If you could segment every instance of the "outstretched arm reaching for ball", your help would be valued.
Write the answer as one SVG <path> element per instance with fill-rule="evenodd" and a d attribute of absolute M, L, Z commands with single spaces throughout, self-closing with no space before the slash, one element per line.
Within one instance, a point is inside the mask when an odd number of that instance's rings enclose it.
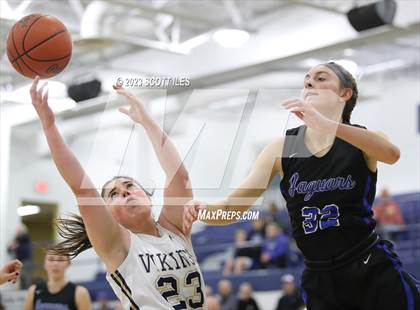
<path fill-rule="evenodd" d="M 185 232 L 190 231 L 193 222 L 197 220 L 199 209 L 208 212 L 217 212 L 218 210 L 239 212 L 241 214 L 249 209 L 252 205 L 265 191 L 273 178 L 277 174 L 282 175 L 281 160 L 284 138 L 280 138 L 267 146 L 265 148 L 258 157 L 251 170 L 248 175 L 238 188 L 233 191 L 230 195 L 220 201 L 212 203 L 205 203 L 193 200 L 187 203 L 184 207 L 184 223 L 183 228 Z M 225 225 L 233 223 L 238 219 L 211 219 L 202 221 L 207 224 L 212 225 Z"/>
<path fill-rule="evenodd" d="M 39 77 L 36 77 L 30 91 L 32 102 L 42 124 L 43 130 L 46 138 L 55 164 L 62 177 L 72 190 L 78 201 L 79 209 L 86 227 L 87 233 L 90 241 L 98 255 L 102 258 L 109 269 L 113 270 L 125 259 L 129 246 L 129 232 L 117 223 L 106 206 L 105 203 L 92 182 L 73 153 L 65 143 L 55 123 L 55 116 L 48 103 L 48 91 L 43 92 L 46 82 L 38 89 Z"/>
<path fill-rule="evenodd" d="M 127 108 L 120 108 L 119 111 L 127 115 L 135 122 L 143 126 L 153 146 L 154 151 L 165 174 L 166 178 L 164 194 L 164 204 L 158 221 L 175 228 L 178 233 L 183 233 L 182 227 L 183 215 L 183 205 L 192 198 L 192 191 L 188 172 L 175 146 L 167 135 L 155 121 L 150 116 L 139 99 L 122 87 L 118 86 L 114 86 L 115 90 L 126 98 L 131 107 Z"/>

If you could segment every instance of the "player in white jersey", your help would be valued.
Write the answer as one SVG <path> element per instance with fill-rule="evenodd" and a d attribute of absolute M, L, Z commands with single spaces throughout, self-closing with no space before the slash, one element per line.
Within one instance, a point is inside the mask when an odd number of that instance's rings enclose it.
<path fill-rule="evenodd" d="M 76 197 L 81 215 L 68 219 L 61 219 L 58 226 L 60 234 L 65 240 L 49 250 L 58 255 L 66 255 L 72 258 L 92 246 L 107 267 L 107 278 L 125 309 L 206 309 L 203 278 L 191 245 L 190 232 L 183 232 L 183 205 L 193 197 L 188 174 L 175 147 L 167 136 L 148 114 L 140 101 L 133 95 L 121 87 L 114 86 L 115 90 L 126 98 L 130 105 L 130 109 L 120 108 L 119 111 L 130 117 L 134 122 L 143 125 L 166 176 L 166 185 L 164 193 L 164 204 L 157 222 L 152 215 L 150 194 L 135 180 L 130 177 L 118 176 L 107 182 L 99 193 L 73 153 L 64 142 L 55 124 L 55 117 L 48 104 L 48 91 L 44 92 L 45 84 L 38 89 L 39 76 L 34 81 L 31 90 L 32 103 L 40 119 L 54 161 L 60 173 Z"/>

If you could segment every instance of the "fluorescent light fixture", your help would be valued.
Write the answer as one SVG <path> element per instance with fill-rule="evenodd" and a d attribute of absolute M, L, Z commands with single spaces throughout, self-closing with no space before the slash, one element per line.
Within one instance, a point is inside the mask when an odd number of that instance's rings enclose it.
<path fill-rule="evenodd" d="M 232 48 L 239 47 L 246 43 L 250 37 L 249 33 L 243 30 L 235 29 L 222 29 L 215 31 L 213 34 L 213 38 L 217 43 L 223 47 L 228 48 Z"/>
<path fill-rule="evenodd" d="M 396 59 L 389 61 L 375 64 L 367 66 L 364 69 L 364 73 L 367 74 L 377 73 L 395 69 L 401 68 L 407 65 L 407 63 L 402 59 Z"/>
<path fill-rule="evenodd" d="M 302 65 L 306 67 L 313 67 L 318 65 L 324 62 L 322 61 L 324 60 L 312 58 L 307 58 L 309 59 L 306 59 L 302 61 Z"/>
<path fill-rule="evenodd" d="M 24 206 L 20 206 L 17 210 L 18 215 L 22 217 L 23 216 L 33 215 L 36 214 L 40 213 L 40 208 L 39 206 L 31 205 L 26 205 Z"/>
<path fill-rule="evenodd" d="M 345 57 L 349 57 L 354 56 L 355 52 L 355 50 L 350 48 L 345 48 L 347 49 L 344 49 L 343 53 Z"/>

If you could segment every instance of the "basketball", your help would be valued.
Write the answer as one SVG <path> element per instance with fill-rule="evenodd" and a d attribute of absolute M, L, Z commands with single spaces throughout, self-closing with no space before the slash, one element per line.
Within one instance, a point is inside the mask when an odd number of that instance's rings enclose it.
<path fill-rule="evenodd" d="M 31 14 L 24 17 L 14 24 L 8 34 L 7 43 L 7 52 L 8 58 L 13 67 L 21 74 L 32 79 L 38 74 L 41 78 L 50 78 L 60 73 L 66 67 L 70 60 L 72 52 L 72 42 L 70 33 L 62 22 L 53 16 L 39 14 Z"/>

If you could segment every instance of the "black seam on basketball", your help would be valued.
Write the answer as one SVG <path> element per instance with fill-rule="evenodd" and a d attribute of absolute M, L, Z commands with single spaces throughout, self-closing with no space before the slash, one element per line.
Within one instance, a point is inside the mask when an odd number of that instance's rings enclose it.
<path fill-rule="evenodd" d="M 7 49 L 7 54 L 12 56 L 13 58 L 12 52 L 8 47 L 7 45 L 6 51 Z M 9 59 L 10 59 L 10 58 L 9 57 Z"/>
<path fill-rule="evenodd" d="M 28 28 L 25 33 L 22 40 L 22 46 L 23 54 L 27 53 L 26 52 L 24 44 L 27 34 L 28 36 L 29 31 L 34 24 L 42 18 L 43 17 L 48 15 L 42 15 L 36 19 Z"/>
<path fill-rule="evenodd" d="M 23 56 L 26 53 L 24 47 L 24 46 L 22 42 L 23 53 L 24 54 L 20 55 L 17 49 L 16 44 L 14 38 L 14 33 L 13 29 L 16 27 L 17 23 L 16 22 L 12 29 L 12 37 L 14 46 L 16 51 L 17 57 L 13 60 L 11 60 L 12 64 L 17 60 Z M 24 37 L 22 41 L 23 43 L 24 41 L 26 36 L 28 32 L 34 23 L 35 23 L 40 19 L 46 15 L 43 15 L 39 17 L 30 25 L 25 33 Z"/>
<path fill-rule="evenodd" d="M 12 29 L 12 42 L 15 49 L 16 54 L 19 55 L 18 51 L 17 50 L 16 43 L 15 45 L 15 40 L 14 31 L 13 31 L 16 26 L 16 24 L 15 24 Z M 23 70 L 22 69 L 16 60 L 16 63 L 18 67 L 21 74 L 23 74 Z M 13 66 L 13 62 L 11 62 L 12 64 Z"/>
<path fill-rule="evenodd" d="M 21 67 L 18 62 L 14 63 L 18 66 L 19 70 L 20 73 L 23 74 L 23 71 Z"/>
<path fill-rule="evenodd" d="M 65 29 L 60 31 L 59 31 L 37 44 L 21 55 L 20 56 L 18 52 L 18 56 L 19 55 L 13 62 L 19 59 L 24 56 L 28 53 L 34 49 L 38 47 L 42 44 L 56 36 L 62 33 L 67 32 L 67 30 Z"/>
<path fill-rule="evenodd" d="M 12 35 L 13 46 L 15 49 L 17 57 L 9 62 L 13 63 L 12 64 L 22 56 L 20 55 L 18 50 L 17 49 L 15 39 L 15 33 L 14 29 L 15 29 L 17 24 L 18 23 L 14 24 L 12 30 L 11 29 Z M 41 15 L 40 18 L 42 17 Z"/>
<path fill-rule="evenodd" d="M 29 54 L 26 54 L 26 56 L 32 60 L 36 61 L 45 62 L 50 62 L 55 61 L 62 60 L 66 58 L 71 56 L 71 53 L 67 55 L 59 58 L 53 59 L 39 59 L 31 57 Z"/>
<path fill-rule="evenodd" d="M 24 58 L 20 58 L 20 59 L 23 63 L 29 70 L 33 72 L 37 75 L 41 77 L 41 78 L 45 76 L 44 75 L 39 73 L 34 70 L 28 65 L 26 63 L 23 59 Z"/>

